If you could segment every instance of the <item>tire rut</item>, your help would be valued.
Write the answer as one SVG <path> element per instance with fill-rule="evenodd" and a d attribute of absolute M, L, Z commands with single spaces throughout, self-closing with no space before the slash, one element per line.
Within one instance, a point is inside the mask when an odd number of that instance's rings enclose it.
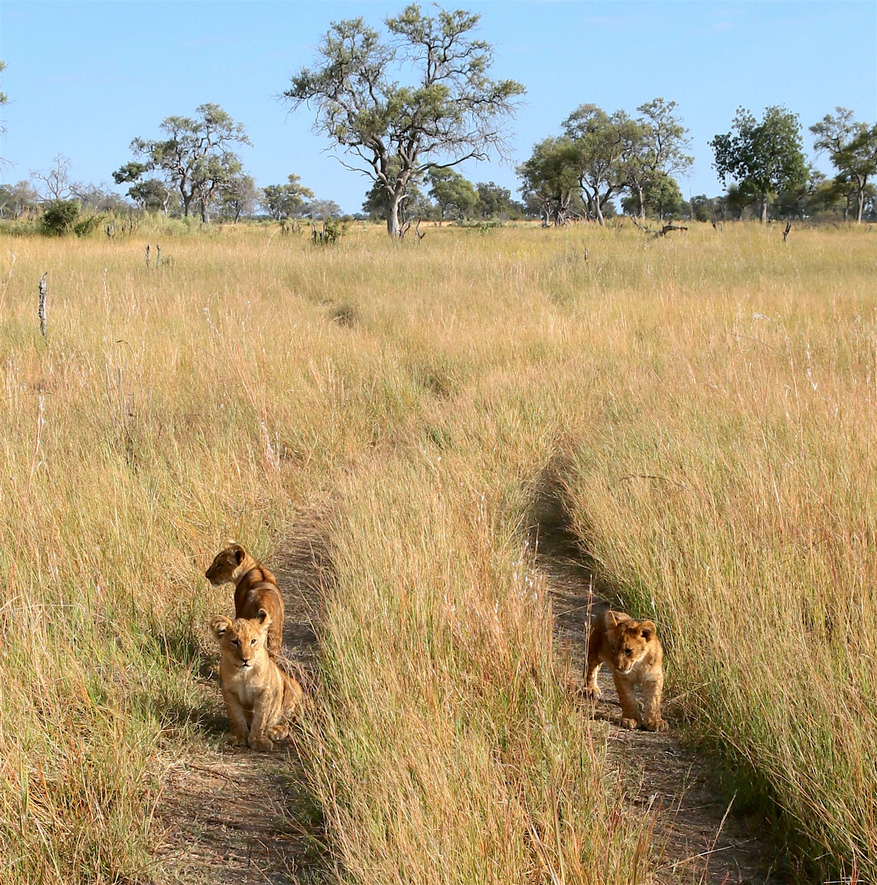
<path fill-rule="evenodd" d="M 610 607 L 610 601 L 618 597 L 612 586 L 602 578 L 584 543 L 574 530 L 561 468 L 555 463 L 546 468 L 536 485 L 530 532 L 538 568 L 546 580 L 552 604 L 556 648 L 568 665 L 570 687 L 581 699 L 583 714 L 593 716 L 595 733 L 607 740 L 611 760 L 632 807 L 651 809 L 655 816 L 654 840 L 659 844 L 660 859 L 655 874 L 658 882 L 712 885 L 759 885 L 783 881 L 776 871 L 777 849 L 767 835 L 763 819 L 737 814 L 715 779 L 715 764 L 679 742 L 672 698 L 664 698 L 663 712 L 671 727 L 669 734 L 627 730 L 620 725 L 621 712 L 612 678 L 604 666 L 597 676 L 603 696 L 597 703 L 585 699 L 583 671 L 586 655 L 586 639 L 591 618 Z"/>

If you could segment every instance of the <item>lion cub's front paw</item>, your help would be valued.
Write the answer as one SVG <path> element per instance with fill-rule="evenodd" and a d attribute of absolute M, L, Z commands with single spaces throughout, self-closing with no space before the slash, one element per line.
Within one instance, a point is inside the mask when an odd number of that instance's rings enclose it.
<path fill-rule="evenodd" d="M 230 733 L 229 740 L 232 745 L 238 747 L 243 747 L 248 745 L 248 734 L 245 732 L 239 732 L 237 733 Z"/>
<path fill-rule="evenodd" d="M 288 739 L 291 735 L 291 730 L 289 726 L 285 724 L 278 724 L 267 729 L 267 733 L 270 739 L 274 741 L 282 741 Z"/>
<path fill-rule="evenodd" d="M 592 686 L 585 686 L 584 691 L 584 695 L 587 699 L 591 700 L 595 700 L 599 699 L 603 695 L 600 689 L 596 684 Z"/>
<path fill-rule="evenodd" d="M 622 727 L 631 730 L 636 730 L 639 726 L 639 721 L 633 718 L 628 718 L 624 717 L 626 718 L 622 718 L 620 723 Z"/>
<path fill-rule="evenodd" d="M 273 750 L 274 746 L 273 742 L 268 737 L 255 737 L 251 735 L 248 741 L 248 744 L 251 749 L 259 751 L 269 751 Z"/>
<path fill-rule="evenodd" d="M 669 731 L 669 727 L 666 721 L 660 718 L 647 720 L 643 724 L 643 728 L 648 731 L 653 732 L 665 732 Z"/>

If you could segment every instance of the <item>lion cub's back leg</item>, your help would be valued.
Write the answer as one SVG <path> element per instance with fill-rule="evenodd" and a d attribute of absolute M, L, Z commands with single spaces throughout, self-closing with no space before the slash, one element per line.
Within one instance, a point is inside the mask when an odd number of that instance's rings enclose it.
<path fill-rule="evenodd" d="M 587 642 L 585 672 L 585 695 L 591 698 L 598 698 L 602 695 L 596 680 L 596 676 L 602 664 L 601 649 L 603 643 L 604 633 L 601 621 L 597 619 L 590 631 Z"/>

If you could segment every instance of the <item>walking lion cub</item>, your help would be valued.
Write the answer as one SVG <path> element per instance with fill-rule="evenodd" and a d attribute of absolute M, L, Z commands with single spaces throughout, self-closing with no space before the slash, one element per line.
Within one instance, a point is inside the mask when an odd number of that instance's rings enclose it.
<path fill-rule="evenodd" d="M 267 651 L 267 642 L 272 618 L 263 608 L 254 619 L 237 618 L 233 621 L 223 616 L 215 616 L 210 623 L 210 627 L 221 648 L 220 676 L 222 692 L 228 715 L 232 742 L 240 747 L 246 745 L 255 750 L 272 750 L 273 742 L 289 737 L 292 717 L 303 696 L 303 690 L 295 678 L 282 670 Z"/>
<path fill-rule="evenodd" d="M 604 662 L 612 673 L 622 710 L 622 726 L 631 729 L 641 727 L 649 731 L 667 731 L 667 724 L 661 717 L 660 707 L 664 676 L 662 668 L 663 651 L 653 620 L 639 621 L 621 612 L 609 610 L 594 618 L 588 640 L 585 691 L 589 697 L 598 698 L 601 693 L 596 681 L 596 674 Z M 642 686 L 644 708 L 641 713 L 633 688 L 638 683 Z"/>

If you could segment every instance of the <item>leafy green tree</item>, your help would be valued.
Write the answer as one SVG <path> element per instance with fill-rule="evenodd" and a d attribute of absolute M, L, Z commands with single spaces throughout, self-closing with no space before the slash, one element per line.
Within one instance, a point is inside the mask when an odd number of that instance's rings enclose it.
<path fill-rule="evenodd" d="M 659 219 L 669 216 L 676 216 L 681 212 L 683 204 L 682 194 L 677 181 L 671 176 L 662 172 L 651 176 L 644 182 L 641 190 L 629 193 L 622 201 L 622 209 L 629 214 L 639 213 L 644 218 L 643 208 L 649 210 Z"/>
<path fill-rule="evenodd" d="M 432 216 L 435 208 L 421 189 L 419 182 L 412 179 L 408 183 L 404 200 L 400 204 L 398 211 L 401 228 L 403 233 L 407 220 L 417 218 L 426 218 Z M 376 181 L 366 194 L 362 207 L 363 213 L 367 214 L 371 220 L 386 219 L 387 203 L 388 198 L 385 189 Z"/>
<path fill-rule="evenodd" d="M 219 190 L 218 210 L 223 218 L 230 219 L 236 224 L 242 216 L 250 216 L 254 213 L 258 198 L 258 191 L 252 176 L 240 173 L 223 184 Z"/>
<path fill-rule="evenodd" d="M 724 183 L 730 178 L 738 187 L 741 194 L 759 202 L 761 222 L 766 223 L 769 201 L 782 191 L 793 190 L 803 185 L 807 178 L 807 166 L 803 153 L 799 119 L 797 115 L 779 106 L 765 108 L 761 122 L 757 121 L 751 112 L 741 107 L 734 118 L 732 132 L 715 136 L 710 142 L 715 156 L 714 167 Z"/>
<path fill-rule="evenodd" d="M 439 211 L 439 217 L 442 221 L 449 215 L 459 218 L 465 218 L 471 215 L 478 201 L 478 195 L 472 183 L 461 174 L 452 168 L 445 168 L 438 167 L 430 169 L 427 177 L 430 184 L 429 196 L 435 201 Z"/>
<path fill-rule="evenodd" d="M 826 152 L 838 173 L 838 184 L 851 184 L 855 191 L 857 223 L 862 223 L 869 179 L 877 173 L 877 123 L 873 126 L 854 121 L 852 111 L 842 107 L 836 107 L 834 115 L 828 114 L 819 122 L 809 127 L 816 138 L 813 145 L 818 153 Z M 845 221 L 849 210 L 843 214 Z"/>
<path fill-rule="evenodd" d="M 516 169 L 522 181 L 521 192 L 525 203 L 539 205 L 545 224 L 561 225 L 566 223 L 574 199 L 580 188 L 579 178 L 578 153 L 572 141 L 568 136 L 558 138 L 552 137 L 535 144 L 531 157 Z"/>
<path fill-rule="evenodd" d="M 419 6 L 411 3 L 398 16 L 386 19 L 387 40 L 360 18 L 333 23 L 319 46 L 319 66 L 296 73 L 284 95 L 294 109 L 306 103 L 316 106 L 315 130 L 325 134 L 359 165 L 347 166 L 367 174 L 386 194 L 386 223 L 390 236 L 401 236 L 399 213 L 410 179 L 425 175 L 432 168 L 454 166 L 468 159 L 486 159 L 493 150 L 506 156 L 506 124 L 517 108 L 514 99 L 525 91 L 523 85 L 511 80 L 493 81 L 486 75 L 493 61 L 490 45 L 471 36 L 481 16 L 461 10 L 439 10 L 434 17 L 423 14 Z M 405 86 L 393 78 L 399 67 L 414 73 L 415 83 Z"/>
<path fill-rule="evenodd" d="M 174 191 L 170 190 L 162 180 L 155 178 L 149 178 L 135 183 L 126 193 L 143 210 L 161 212 L 166 215 L 171 214 L 172 210 L 179 210 L 179 199 Z"/>
<path fill-rule="evenodd" d="M 715 210 L 713 205 L 713 201 L 704 194 L 693 196 L 690 201 L 690 205 L 691 217 L 697 221 L 702 223 L 715 221 Z"/>
<path fill-rule="evenodd" d="M 513 200 L 511 191 L 491 181 L 486 183 L 482 182 L 476 185 L 478 200 L 475 212 L 483 218 L 492 219 L 502 219 L 521 212 L 521 207 L 517 206 Z"/>
<path fill-rule="evenodd" d="M 627 164 L 639 136 L 639 126 L 623 111 L 619 110 L 610 115 L 594 104 L 582 104 L 563 123 L 566 135 L 572 143 L 575 155 L 576 171 L 580 186 L 588 202 L 589 210 L 600 224 L 604 224 L 607 205 L 613 195 L 619 193 L 626 185 Z"/>
<path fill-rule="evenodd" d="M 159 170 L 164 173 L 168 185 L 179 192 L 184 216 L 189 216 L 193 201 L 200 206 L 201 220 L 209 224 L 210 205 L 220 189 L 241 172 L 242 164 L 239 158 L 231 149 L 232 145 L 251 144 L 242 124 L 235 122 L 218 104 L 208 103 L 196 107 L 197 118 L 178 116 L 167 117 L 159 127 L 167 137 L 159 140 L 147 140 L 137 137 L 131 143 L 131 150 L 144 161 L 126 164 L 114 173 L 115 182 L 136 181 L 147 171 Z"/>
<path fill-rule="evenodd" d="M 268 213 L 274 219 L 280 221 L 286 218 L 295 218 L 300 217 L 304 214 L 309 201 L 314 199 L 314 192 L 301 184 L 300 177 L 294 174 L 289 174 L 287 184 L 281 185 L 270 185 L 263 188 L 262 202 Z"/>
<path fill-rule="evenodd" d="M 690 143 L 687 137 L 687 131 L 675 113 L 676 103 L 659 97 L 636 108 L 642 116 L 635 121 L 630 153 L 626 166 L 626 183 L 628 188 L 637 198 L 639 215 L 644 218 L 647 206 L 657 207 L 667 196 L 666 189 L 668 181 L 672 181 L 674 175 L 686 173 L 693 163 L 693 158 L 686 153 Z M 681 191 L 677 202 L 681 205 Z"/>

